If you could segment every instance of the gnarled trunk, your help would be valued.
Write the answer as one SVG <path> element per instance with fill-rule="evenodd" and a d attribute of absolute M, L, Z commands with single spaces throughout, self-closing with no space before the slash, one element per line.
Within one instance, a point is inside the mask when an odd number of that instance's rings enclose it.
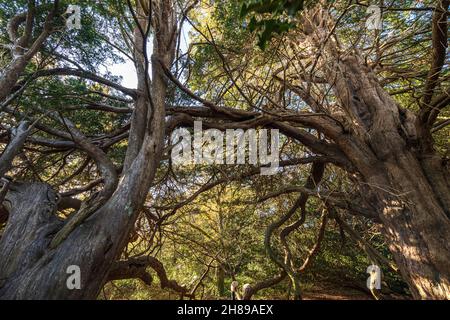
<path fill-rule="evenodd" d="M 118 183 L 113 183 L 114 188 L 107 198 L 95 197 L 84 202 L 81 209 L 65 221 L 59 220 L 56 215 L 58 198 L 48 184 L 24 183 L 12 183 L 5 198 L 9 216 L 5 231 L 0 240 L 0 299 L 95 299 L 108 278 L 112 264 L 120 257 L 155 176 L 162 155 L 165 133 L 165 101 L 167 90 L 167 82 L 162 73 L 160 63 L 167 67 L 172 64 L 177 28 L 175 12 L 171 1 L 160 1 L 150 14 L 156 22 L 153 55 L 158 63 L 152 64 L 152 82 L 147 76 L 139 77 L 139 87 L 151 92 L 151 102 L 149 93 L 138 90 L 136 101 L 147 105 L 148 113 L 144 113 L 141 108 L 136 108 L 135 113 L 146 120 L 131 124 L 129 144 L 133 145 L 130 149 L 127 165 Z M 102 163 L 106 162 L 104 153 L 95 155 L 96 148 L 79 133 L 75 133 L 73 138 L 80 148 L 88 152 L 96 161 L 107 187 L 107 174 L 102 173 Z M 73 289 L 66 285 L 71 274 L 67 272 L 69 266 L 78 266 L 80 271 L 80 289 Z M 134 36 L 142 38 L 137 43 L 145 44 L 148 36 L 137 31 Z M 138 132 L 143 134 L 141 139 L 133 139 Z M 138 14 L 143 15 L 142 8 L 138 4 Z M 139 60 L 140 65 L 149 62 Z M 148 70 L 141 66 L 137 70 Z M 78 220 L 82 212 L 83 218 Z"/>
<path fill-rule="evenodd" d="M 408 283 L 414 297 L 419 299 L 450 299 L 450 218 L 445 214 L 449 212 L 448 204 L 449 186 L 443 177 L 448 176 L 446 170 L 437 159 L 432 146 L 432 139 L 425 141 L 422 134 L 423 124 L 419 122 L 415 116 L 401 109 L 388 93 L 380 85 L 376 77 L 357 55 L 348 55 L 330 67 L 329 77 L 334 83 L 334 90 L 352 121 L 347 121 L 348 131 L 332 137 L 355 167 L 373 194 L 373 204 L 381 221 L 384 235 L 404 280 Z"/>
<path fill-rule="evenodd" d="M 95 299 L 107 278 L 110 267 L 122 251 L 140 208 L 133 208 L 143 199 L 139 185 L 130 182 L 138 179 L 134 175 L 123 180 L 111 199 L 73 231 L 69 235 L 63 242 L 54 249 L 49 249 L 49 244 L 63 224 L 55 215 L 57 206 L 56 194 L 48 185 L 33 183 L 14 183 L 7 195 L 6 201 L 9 212 L 9 219 L 0 243 L 0 299 Z M 68 269 L 72 265 L 79 266 L 81 273 L 81 290 L 71 289 L 67 287 Z M 155 170 L 148 167 L 151 174 L 145 178 L 152 181 Z M 129 194 L 135 194 L 138 199 L 130 199 Z"/>
<path fill-rule="evenodd" d="M 404 280 L 408 283 L 414 297 L 424 299 L 450 299 L 450 221 L 440 203 L 423 172 L 418 161 L 407 151 L 385 162 L 385 174 L 381 177 L 373 177 L 370 182 L 373 186 L 379 202 L 379 215 L 383 225 L 383 232 Z"/>

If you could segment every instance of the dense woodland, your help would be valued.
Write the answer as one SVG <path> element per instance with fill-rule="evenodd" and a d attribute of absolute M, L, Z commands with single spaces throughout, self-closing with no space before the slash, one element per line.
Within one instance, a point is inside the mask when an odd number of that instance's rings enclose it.
<path fill-rule="evenodd" d="M 450 241 L 449 124 L 450 82 L 448 46 L 448 0 L 385 1 L 193 0 L 0 0 L 0 299 L 229 299 L 231 282 L 238 281 L 238 299 L 450 299 Z M 192 133 L 195 121 L 202 121 L 203 129 L 277 129 L 280 133 L 279 169 L 272 175 L 260 175 L 261 164 L 173 164 L 170 151 L 178 144 L 170 135 L 181 127 Z M 115 72 L 117 65 L 130 61 L 137 79 L 137 87 L 131 87 Z M 367 288 L 367 267 L 375 263 L 382 269 L 381 290 Z M 73 290 L 67 287 L 67 267 L 80 266 L 81 288 Z M 369 5 L 380 7 L 382 22 L 380 29 L 368 27 Z M 69 5 L 80 6 L 81 28 L 68 28 Z"/>

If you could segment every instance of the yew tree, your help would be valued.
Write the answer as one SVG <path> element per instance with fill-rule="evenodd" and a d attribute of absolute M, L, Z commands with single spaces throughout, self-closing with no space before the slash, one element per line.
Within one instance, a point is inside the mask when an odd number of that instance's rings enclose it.
<path fill-rule="evenodd" d="M 230 181 L 248 182 L 261 171 L 259 166 L 226 169 L 223 165 L 201 170 L 191 167 L 189 175 L 195 186 L 184 185 L 176 198 L 159 185 L 170 175 L 179 183 L 184 177 L 171 164 L 171 133 L 179 127 L 192 128 L 195 121 L 203 121 L 203 127 L 221 130 L 258 128 L 278 129 L 284 138 L 278 179 L 272 181 L 268 192 L 249 200 L 251 193 L 234 194 L 237 200 L 260 202 L 294 193 L 298 200 L 266 229 L 263 242 L 269 259 L 275 263 L 281 274 L 251 285 L 244 299 L 288 277 L 299 299 L 302 273 L 316 256 L 329 219 L 337 222 L 346 233 L 354 234 L 345 222 L 347 215 L 363 219 L 379 227 L 401 275 L 416 299 L 448 299 L 450 295 L 450 191 L 444 134 L 448 133 L 448 107 L 450 100 L 447 45 L 449 1 L 405 1 L 380 7 L 384 21 L 380 30 L 367 29 L 366 1 L 252 1 L 206 1 L 138 0 L 78 1 L 82 11 L 81 30 L 68 30 L 66 24 L 68 1 L 0 1 L 1 54 L 0 93 L 1 113 L 0 142 L 5 146 L 0 158 L 0 299 L 95 299 L 108 280 L 135 277 L 151 283 L 144 269 L 153 268 L 163 285 L 192 298 L 194 294 L 167 277 L 163 264 L 150 254 L 126 259 L 123 254 L 131 242 L 142 217 L 156 229 L 202 194 Z M 305 222 L 306 203 L 312 198 L 322 204 L 318 240 L 303 263 L 297 268 L 289 244 L 289 237 Z M 128 88 L 109 69 L 125 60 L 134 62 L 137 88 Z M 343 174 L 352 187 L 339 190 L 327 188 L 327 168 Z M 73 265 L 81 267 L 81 290 L 67 288 L 67 267 Z M 291 170 L 299 170 L 308 164 L 310 173 L 303 183 L 285 185 Z M 284 249 L 281 254 L 272 248 L 275 237 Z M 391 263 L 370 248 L 375 261 Z M 192 37 L 188 46 L 182 44 L 185 37 Z"/>

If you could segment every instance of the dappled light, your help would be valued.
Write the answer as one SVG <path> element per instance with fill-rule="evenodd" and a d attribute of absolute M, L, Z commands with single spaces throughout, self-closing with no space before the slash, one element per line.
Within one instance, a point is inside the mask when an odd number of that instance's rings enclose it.
<path fill-rule="evenodd" d="M 0 215 L 0 300 L 259 300 L 450 300 L 450 258 L 449 111 L 450 95 L 448 41 L 448 0 L 363 1 L 199 0 L 41 0 L 0 0 Z M 271 305 L 239 305 L 241 312 L 271 314 Z M 183 315 L 212 311 L 185 305 L 178 311 Z"/>

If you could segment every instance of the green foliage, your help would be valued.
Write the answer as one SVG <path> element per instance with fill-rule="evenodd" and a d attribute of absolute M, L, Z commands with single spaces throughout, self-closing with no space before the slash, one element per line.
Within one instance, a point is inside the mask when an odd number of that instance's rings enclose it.
<path fill-rule="evenodd" d="M 303 185 L 309 173 L 309 165 L 283 169 L 283 175 L 253 178 L 238 182 L 229 182 L 202 194 L 157 225 L 143 216 L 137 225 L 138 239 L 130 242 L 126 257 L 143 254 L 152 254 L 162 261 L 170 278 L 190 288 L 208 271 L 196 297 L 215 298 L 228 294 L 229 285 L 234 278 L 241 283 L 255 283 L 279 274 L 280 268 L 268 258 L 264 244 L 264 235 L 268 226 L 289 210 L 298 195 L 284 195 L 261 204 L 248 203 L 247 199 L 254 199 L 287 185 Z M 240 86 L 258 106 L 270 111 L 271 104 L 252 92 L 252 88 L 268 88 L 265 94 L 285 103 L 286 111 L 304 111 L 305 102 L 291 92 L 282 96 L 280 86 L 268 87 L 274 71 L 282 66 L 286 74 L 299 72 L 275 59 L 276 51 L 255 49 L 255 36 L 260 49 L 266 49 L 271 40 L 280 41 L 291 31 L 294 35 L 300 27 L 295 19 L 299 13 L 313 1 L 263 0 L 215 1 L 204 15 L 194 11 L 191 17 L 203 35 L 193 32 L 193 41 L 199 43 L 183 61 L 189 71 L 189 88 L 206 99 L 219 100 L 225 105 L 238 109 L 250 108 L 236 87 Z M 82 4 L 83 30 L 52 34 L 40 56 L 28 65 L 25 76 L 31 75 L 41 67 L 38 63 L 49 58 L 52 50 L 76 62 L 84 68 L 115 82 L 121 80 L 104 70 L 123 59 L 116 47 L 132 55 L 121 32 L 125 29 L 131 34 L 132 25 L 122 0 L 99 1 L 62 1 L 61 11 L 68 4 Z M 116 92 L 90 81 L 73 77 L 50 77 L 32 82 L 12 106 L 18 111 L 17 121 L 24 115 L 38 117 L 55 111 L 71 119 L 82 132 L 90 138 L 109 133 L 129 123 L 130 115 L 102 112 L 85 108 L 86 103 L 104 103 L 114 107 L 124 107 L 124 103 L 96 95 L 92 91 L 121 96 Z M 339 286 L 355 282 L 360 288 L 365 286 L 367 266 L 371 263 L 364 251 L 350 239 L 344 241 L 338 225 L 331 221 L 327 227 L 321 251 L 301 280 L 303 288 L 311 288 L 320 283 L 332 283 Z M 202 185 L 218 177 L 247 172 L 248 166 L 228 166 L 172 168 L 168 160 L 163 160 L 149 196 L 151 205 L 172 205 L 184 200 Z M 57 184 L 83 164 L 86 156 L 80 151 L 52 153 L 41 147 L 42 157 L 32 150 L 26 150 L 23 155 L 32 165 L 33 170 L 17 170 L 17 176 L 31 180 L 42 180 Z M 297 267 L 301 265 L 316 240 L 320 222 L 321 201 L 310 197 L 306 207 L 306 222 L 288 238 Z M 174 298 L 172 292 L 158 288 L 156 275 L 155 284 L 149 288 L 136 280 L 122 280 L 106 286 L 103 299 L 135 298 L 140 299 Z M 336 31 L 343 45 L 360 41 L 364 48 L 374 40 L 353 32 L 363 22 L 364 10 L 359 8 L 346 15 Z M 422 53 L 424 44 L 431 34 L 424 32 L 393 46 L 392 52 L 414 49 L 416 71 L 426 73 L 429 66 Z M 391 258 L 382 238 L 369 221 L 348 219 L 348 223 L 385 257 Z M 352 195 L 354 185 L 338 171 L 330 171 L 324 180 L 324 188 Z M 0 31 L 5 35 L 7 19 L 26 8 L 27 0 L 0 1 Z M 387 27 L 403 32 L 407 29 L 409 17 L 400 12 L 391 12 L 384 20 Z M 257 298 L 287 298 L 290 282 L 284 281 L 273 287 L 258 293 Z M 192 106 L 198 104 L 170 83 L 168 104 Z M 118 168 L 122 165 L 127 145 L 125 140 L 104 149 Z M 86 185 L 98 176 L 94 166 L 90 165 L 77 176 L 69 187 Z M 283 160 L 291 156 L 311 155 L 300 144 L 288 143 L 283 139 Z M 385 280 L 393 291 L 405 293 L 405 285 L 398 275 L 384 269 Z M 413 110 L 417 107 L 417 97 L 409 92 L 394 95 L 399 104 Z M 449 127 L 435 134 L 438 150 L 444 154 L 447 150 Z M 410 78 L 397 80 L 384 85 L 390 93 L 408 85 Z M 387 60 L 382 62 L 402 70 L 410 69 L 411 61 Z M 42 117 L 40 123 L 54 129 L 65 130 L 64 126 L 50 117 Z M 53 59 L 48 67 L 74 67 L 68 60 Z M 284 248 L 275 236 L 270 246 L 282 257 Z M 223 62 L 215 47 L 203 39 L 204 35 L 220 49 L 228 65 Z M 42 26 L 47 7 L 42 7 L 37 19 Z M 39 131 L 39 137 L 45 139 L 64 139 Z M 288 50 L 283 57 L 294 62 L 296 53 Z M 418 23 L 428 24 L 430 19 L 426 12 Z M 423 76 L 413 79 L 417 87 L 423 86 Z M 376 52 L 367 54 L 367 60 L 376 60 Z M 218 269 L 224 270 L 223 280 L 218 281 Z M 296 212 L 288 224 L 298 220 L 300 212 Z M 326 99 L 337 101 L 331 90 Z M 227 66 L 230 70 L 234 84 L 224 70 Z M 441 120 L 448 118 L 448 111 L 443 110 Z M 8 52 L 3 50 L 2 59 L 8 60 Z M 380 75 L 388 80 L 390 75 L 387 71 Z M 448 67 L 442 76 L 448 78 Z M 302 79 L 297 79 L 295 84 L 301 84 Z M 58 170 L 62 162 L 64 170 Z"/>
<path fill-rule="evenodd" d="M 303 9 L 304 4 L 304 0 L 257 0 L 252 2 L 242 4 L 240 15 L 242 19 L 247 16 L 251 17 L 247 27 L 249 28 L 250 32 L 258 32 L 258 45 L 261 49 L 265 49 L 267 42 L 270 41 L 275 34 L 281 34 L 295 27 L 295 23 L 287 21 L 286 15 L 293 18 L 299 11 Z M 268 16 L 273 18 L 267 18 Z"/>
<path fill-rule="evenodd" d="M 287 31 L 295 26 L 293 23 L 287 22 L 282 21 L 278 19 L 268 19 L 257 21 L 255 17 L 252 17 L 248 26 L 248 27 L 251 32 L 258 31 L 262 31 L 258 35 L 258 46 L 263 50 L 264 50 L 268 41 L 276 34 L 281 34 Z"/>
<path fill-rule="evenodd" d="M 263 14 L 263 13 L 280 14 L 286 12 L 293 17 L 299 10 L 303 9 L 303 0 L 257 0 L 249 3 L 249 4 L 245 3 L 242 5 L 241 12 L 241 16 L 244 16 L 252 12 Z"/>

